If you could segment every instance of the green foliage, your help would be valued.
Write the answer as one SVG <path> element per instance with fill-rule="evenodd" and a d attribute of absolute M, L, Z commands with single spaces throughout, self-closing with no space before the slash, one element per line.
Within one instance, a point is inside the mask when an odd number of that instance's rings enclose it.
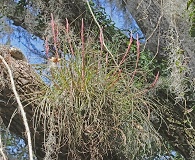
<path fill-rule="evenodd" d="M 90 5 L 92 9 L 95 16 L 95 17 L 102 28 L 104 32 L 104 37 L 106 40 L 106 42 L 112 42 L 112 40 L 116 39 L 114 38 L 119 38 L 120 36 L 120 41 L 117 42 L 122 43 L 125 41 L 127 42 L 128 41 L 128 37 L 122 33 L 120 29 L 116 27 L 114 22 L 111 20 L 111 16 L 110 18 L 106 13 L 105 8 L 98 6 L 94 3 L 95 2 L 90 1 Z M 87 13 L 90 14 L 89 9 L 87 9 Z M 97 31 L 96 25 L 94 25 L 94 29 L 96 29 Z M 99 33 L 99 28 L 98 30 L 98 35 Z M 126 45 L 124 42 L 125 46 L 126 48 Z"/>
<path fill-rule="evenodd" d="M 190 33 L 192 37 L 195 37 L 195 1 L 193 0 L 189 0 L 187 4 L 187 9 L 190 9 L 190 16 L 189 14 L 191 23 Z"/>
<path fill-rule="evenodd" d="M 195 0 L 189 0 L 187 3 L 187 9 L 189 9 L 190 5 L 195 2 L 193 1 Z"/>

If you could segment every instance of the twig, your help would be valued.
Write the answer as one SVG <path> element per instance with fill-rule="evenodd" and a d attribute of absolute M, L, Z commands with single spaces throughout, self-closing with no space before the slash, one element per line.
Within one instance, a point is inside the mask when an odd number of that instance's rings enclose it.
<path fill-rule="evenodd" d="M 33 156 L 32 145 L 30 131 L 26 116 L 26 114 L 23 107 L 21 102 L 20 99 L 20 98 L 16 90 L 16 89 L 13 77 L 12 72 L 9 66 L 3 57 L 0 54 L 0 58 L 6 67 L 8 71 L 8 73 L 10 77 L 11 84 L 13 92 L 15 96 L 16 100 L 18 104 L 18 108 L 21 113 L 22 117 L 26 132 L 27 136 L 29 151 L 29 159 L 32 160 L 33 160 Z"/>
<path fill-rule="evenodd" d="M 86 2 L 90 11 L 92 16 L 100 31 L 101 34 L 102 32 L 102 38 L 101 36 L 102 40 L 102 43 L 107 52 L 110 54 L 115 64 L 120 71 L 120 69 L 118 63 L 116 62 L 114 56 L 113 55 L 106 45 L 104 41 L 104 37 L 103 34 L 102 29 L 95 16 L 90 5 L 88 0 L 86 0 Z"/>

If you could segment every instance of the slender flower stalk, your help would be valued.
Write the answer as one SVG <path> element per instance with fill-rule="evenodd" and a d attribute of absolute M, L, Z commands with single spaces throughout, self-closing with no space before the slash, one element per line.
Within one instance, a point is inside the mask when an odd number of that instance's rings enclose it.
<path fill-rule="evenodd" d="M 133 70 L 133 74 L 131 80 L 130 79 L 130 84 L 133 82 L 135 75 L 136 74 L 139 61 L 140 55 L 140 44 L 138 36 L 138 33 L 137 35 L 137 56 L 134 72 Z"/>
<path fill-rule="evenodd" d="M 70 33 L 69 32 L 69 23 L 67 17 L 66 19 L 66 34 Z"/>
<path fill-rule="evenodd" d="M 82 47 L 82 79 L 84 85 L 85 75 L 85 53 L 84 38 L 84 22 L 82 17 L 81 33 L 81 37 Z"/>
<path fill-rule="evenodd" d="M 110 88 L 116 84 L 119 80 L 121 76 L 122 71 L 121 68 L 118 72 L 117 78 L 113 81 L 109 87 Z M 116 74 L 116 73 L 115 72 L 115 74 Z"/>
<path fill-rule="evenodd" d="M 46 36 L 45 45 L 45 50 L 47 59 L 49 58 L 49 54 L 48 56 L 49 52 L 49 47 L 48 42 L 48 38 Z"/>
<path fill-rule="evenodd" d="M 148 87 L 142 91 L 142 94 L 148 92 L 151 88 L 155 87 L 156 84 L 158 80 L 160 75 L 159 76 L 159 71 L 158 71 L 152 84 Z M 139 92 L 139 94 L 140 94 L 140 93 Z"/>
<path fill-rule="evenodd" d="M 101 27 L 100 32 L 99 38 L 100 40 L 100 53 L 98 61 L 98 72 L 100 70 L 101 66 L 101 60 L 103 49 L 103 32 Z M 107 61 L 107 60 L 106 59 L 106 61 Z"/>
<path fill-rule="evenodd" d="M 101 27 L 100 32 L 100 38 L 99 36 L 100 42 L 100 48 L 102 52 L 103 50 L 103 42 L 104 44 L 103 31 Z"/>
<path fill-rule="evenodd" d="M 114 84 L 118 81 L 120 76 L 121 76 L 122 70 L 121 68 L 120 70 L 120 66 L 126 61 L 128 53 L 129 53 L 131 46 L 133 41 L 132 34 L 131 35 L 127 49 L 123 57 L 122 58 L 122 59 L 119 64 L 118 67 L 119 67 L 117 71 L 114 72 L 113 76 L 117 75 L 115 74 L 118 73 L 118 77 L 117 80 L 114 81 L 111 86 L 113 86 L 113 84 Z M 139 62 L 136 62 L 136 66 L 138 63 Z"/>
<path fill-rule="evenodd" d="M 159 71 L 158 71 L 155 77 L 155 79 L 151 85 L 150 84 L 150 88 L 153 88 L 156 84 L 159 78 Z"/>
<path fill-rule="evenodd" d="M 69 36 L 69 23 L 67 17 L 66 20 L 66 33 L 68 38 L 68 42 L 70 49 L 71 54 L 74 55 L 74 51 L 72 45 L 71 40 Z"/>
<path fill-rule="evenodd" d="M 131 32 L 131 35 L 130 40 L 128 46 L 128 47 L 125 54 L 124 55 L 122 59 L 119 64 L 120 67 L 123 63 L 124 63 L 129 52 L 133 41 L 132 34 Z"/>
<path fill-rule="evenodd" d="M 59 58 L 58 51 L 58 44 L 57 46 L 58 42 L 58 36 L 59 32 L 58 31 L 58 27 L 56 27 L 56 25 L 54 21 L 53 15 L 51 12 L 51 21 L 52 31 L 54 43 L 55 53 L 55 58 L 58 59 Z"/>

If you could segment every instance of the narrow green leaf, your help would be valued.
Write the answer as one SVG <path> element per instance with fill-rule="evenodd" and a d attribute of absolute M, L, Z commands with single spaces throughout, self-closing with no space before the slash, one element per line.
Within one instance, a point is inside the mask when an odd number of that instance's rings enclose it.
<path fill-rule="evenodd" d="M 188 10 L 190 6 L 193 1 L 194 0 L 189 0 L 187 3 L 187 8 Z"/>

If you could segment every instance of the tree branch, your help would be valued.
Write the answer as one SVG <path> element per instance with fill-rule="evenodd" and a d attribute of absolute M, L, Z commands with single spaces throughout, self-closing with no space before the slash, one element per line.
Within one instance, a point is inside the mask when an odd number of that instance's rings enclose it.
<path fill-rule="evenodd" d="M 18 108 L 21 113 L 22 117 L 26 132 L 27 136 L 29 151 L 29 156 L 30 160 L 33 160 L 33 156 L 32 145 L 30 131 L 29 126 L 27 120 L 26 114 L 23 107 L 21 102 L 20 99 L 20 98 L 16 90 L 16 89 L 13 77 L 11 70 L 9 66 L 3 57 L 0 54 L 0 59 L 1 59 L 3 63 L 6 67 L 9 74 L 12 88 L 14 94 L 18 104 Z"/>

